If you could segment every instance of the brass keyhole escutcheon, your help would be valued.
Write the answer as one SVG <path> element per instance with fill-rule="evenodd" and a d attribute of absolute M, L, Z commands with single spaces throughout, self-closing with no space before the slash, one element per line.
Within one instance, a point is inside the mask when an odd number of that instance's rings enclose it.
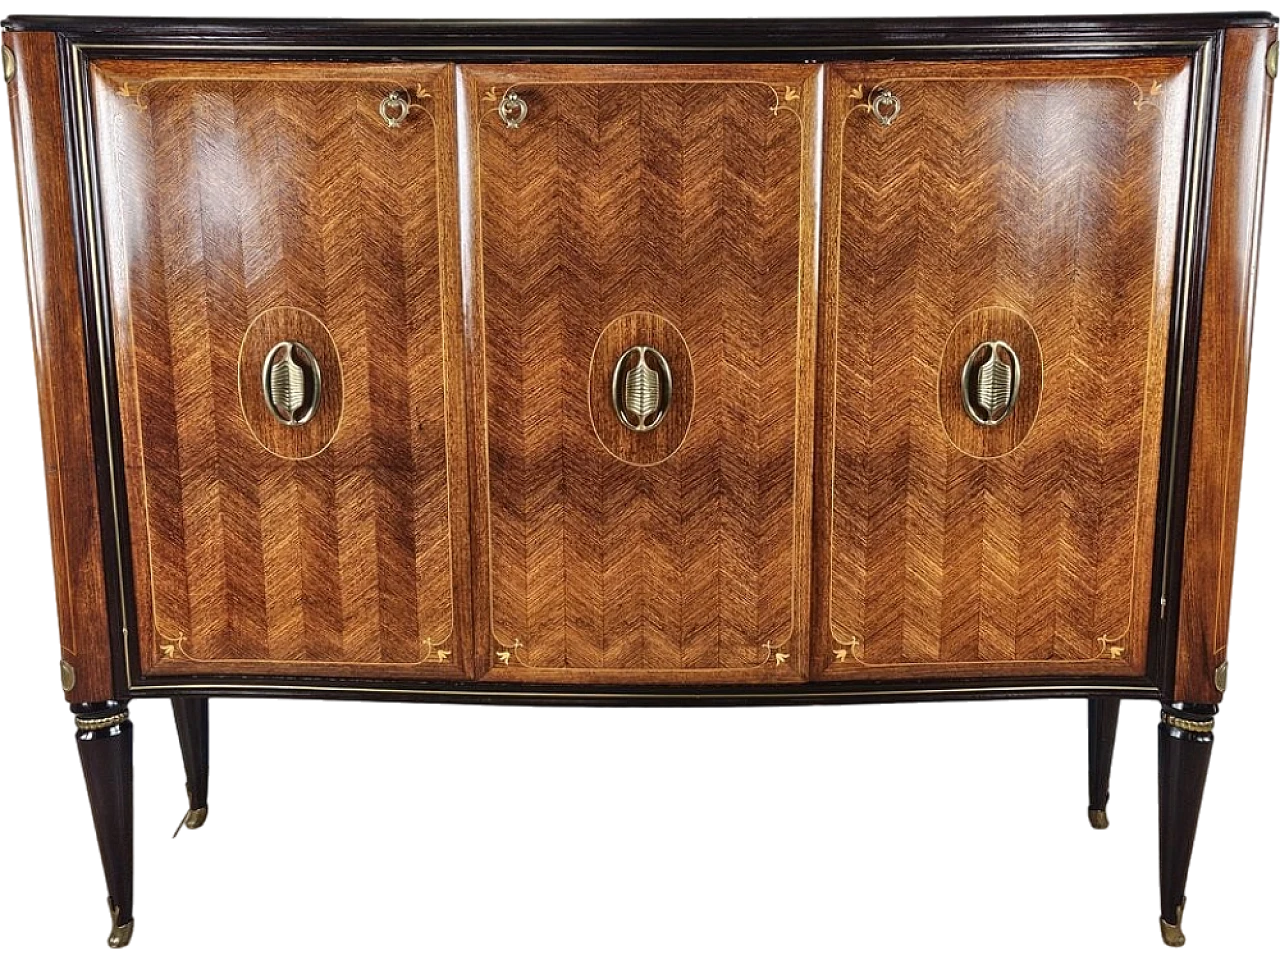
<path fill-rule="evenodd" d="M 528 116 L 528 103 L 515 92 L 511 91 L 505 94 L 498 107 L 498 113 L 508 129 L 518 129 Z"/>
<path fill-rule="evenodd" d="M 979 344 L 970 354 L 963 367 L 960 386 L 963 406 L 969 418 L 981 427 L 996 427 L 1007 418 L 1016 405 L 1021 383 L 1021 365 L 1018 355 L 1008 343 L 1002 340 L 992 340 Z"/>
<path fill-rule="evenodd" d="M 379 113 L 388 127 L 393 129 L 401 127 L 409 115 L 411 104 L 407 95 L 402 91 L 394 91 L 384 97 L 379 106 Z"/>
<path fill-rule="evenodd" d="M 319 364 L 311 350 L 301 343 L 294 341 L 281 341 L 269 350 L 262 364 L 262 387 L 264 399 L 276 420 L 288 427 L 302 426 L 312 418 L 319 404 L 321 389 L 321 374 Z"/>
<path fill-rule="evenodd" d="M 665 357 L 650 345 L 637 345 L 626 350 L 618 360 L 613 371 L 611 392 L 614 408 L 619 420 L 629 429 L 636 432 L 646 432 L 654 429 L 661 423 L 670 405 L 673 385 L 670 367 Z"/>
<path fill-rule="evenodd" d="M 901 101 L 891 90 L 881 90 L 874 95 L 870 101 L 869 105 L 871 113 L 881 125 L 888 126 L 892 124 L 901 111 L 902 106 Z"/>

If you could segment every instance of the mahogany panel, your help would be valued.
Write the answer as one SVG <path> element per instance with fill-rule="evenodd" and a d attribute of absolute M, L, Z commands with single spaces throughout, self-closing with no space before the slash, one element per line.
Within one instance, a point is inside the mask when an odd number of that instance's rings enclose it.
<path fill-rule="evenodd" d="M 80 293 L 55 34 L 25 33 L 5 35 L 4 44 L 14 55 L 15 73 L 8 85 L 31 314 L 62 656 L 73 672 L 63 674 L 69 702 L 107 701 L 115 697 L 90 409 L 89 386 Z"/>
<path fill-rule="evenodd" d="M 1238 29 L 1227 31 L 1224 49 L 1207 256 L 1197 363 L 1197 378 L 1184 544 L 1177 661 L 1174 701 L 1220 703 L 1225 685 L 1225 672 L 1215 679 L 1215 670 L 1225 665 L 1243 453 L 1263 179 L 1273 84 L 1264 65 L 1268 48 L 1276 38 L 1275 29 Z"/>
<path fill-rule="evenodd" d="M 771 682 L 801 679 L 806 674 L 809 585 L 812 371 L 816 262 L 815 197 L 817 68 L 803 65 L 649 66 L 527 66 L 461 68 L 474 268 L 468 322 L 473 389 L 478 669 L 495 681 Z M 668 419 L 647 435 L 616 430 L 598 408 L 608 401 L 607 382 L 629 335 L 671 354 L 674 387 Z M 519 97 L 528 115 L 513 107 L 500 113 L 508 93 Z"/>
<path fill-rule="evenodd" d="M 461 351 L 452 69 L 447 66 L 110 60 L 93 65 L 92 82 L 114 317 L 142 668 L 151 676 L 215 673 L 386 678 L 464 675 L 469 661 L 469 569 Z M 281 339 L 305 343 L 316 359 L 322 389 L 314 418 L 300 427 L 282 425 L 268 412 L 261 385 L 263 359 Z M 393 104 L 381 114 L 384 99 L 398 92 L 409 107 Z"/>
<path fill-rule="evenodd" d="M 817 477 L 815 672 L 829 678 L 1066 675 L 1138 676 L 1145 672 L 1166 346 L 1189 71 L 1185 58 L 1112 61 L 852 64 L 831 67 L 827 81 Z M 993 337 L 1011 343 L 1023 359 L 1021 394 L 1012 414 L 996 427 L 977 427 L 963 409 L 958 371 L 974 347 Z"/>

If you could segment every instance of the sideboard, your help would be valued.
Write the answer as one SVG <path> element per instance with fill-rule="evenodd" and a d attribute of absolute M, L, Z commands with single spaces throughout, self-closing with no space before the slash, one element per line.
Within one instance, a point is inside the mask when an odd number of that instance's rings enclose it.
<path fill-rule="evenodd" d="M 22 17 L 6 21 L 3 52 L 18 170 L 58 602 L 62 672 L 106 876 L 114 948 L 133 936 L 131 697 L 171 698 L 186 768 L 190 829 L 207 817 L 209 697 L 316 697 L 531 704 L 761 705 L 976 698 L 1075 697 L 1088 700 L 1089 821 L 1103 829 L 1120 700 L 1159 700 L 1160 933 L 1178 947 L 1191 850 L 1223 691 L 1264 163 L 1277 48 L 1273 17 L 1243 14 L 1100 19 L 570 22 L 202 21 Z"/>

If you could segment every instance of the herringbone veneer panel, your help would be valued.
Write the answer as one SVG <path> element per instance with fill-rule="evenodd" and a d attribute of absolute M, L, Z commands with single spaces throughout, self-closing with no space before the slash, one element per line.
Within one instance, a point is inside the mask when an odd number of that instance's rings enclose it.
<path fill-rule="evenodd" d="M 828 77 L 825 171 L 826 253 L 822 307 L 817 581 L 820 634 L 814 669 L 831 676 L 1143 673 L 1145 662 L 1169 294 L 1187 85 L 1181 59 L 1107 62 L 838 66 Z M 1024 343 L 1023 400 L 1039 403 L 996 427 L 976 428 L 962 409 L 958 361 L 989 336 Z M 886 126 L 868 109 L 885 90 L 898 98 L 902 111 Z M 972 343 L 947 345 L 953 333 L 972 337 Z"/>
<path fill-rule="evenodd" d="M 458 348 L 452 71 L 440 66 L 384 67 L 116 62 L 94 73 L 112 281 L 141 650 L 148 672 L 395 676 L 459 673 L 467 611 L 465 510 L 450 511 L 451 498 L 466 503 L 460 377 L 447 374 Z M 321 408 L 311 424 L 294 428 L 273 422 L 257 384 L 268 345 L 283 337 L 308 342 L 321 362 Z M 379 104 L 398 89 L 415 104 L 399 129 L 380 118 Z"/>
<path fill-rule="evenodd" d="M 494 679 L 678 681 L 795 679 L 805 674 L 808 576 L 814 280 L 813 167 L 816 72 L 811 66 L 467 68 L 463 72 L 477 270 L 474 320 L 483 327 L 472 369 L 484 428 L 476 430 L 477 620 L 481 663 Z M 617 359 L 611 324 L 633 314 L 645 315 L 676 352 L 687 348 L 693 384 L 674 384 L 671 422 L 622 446 L 610 430 L 595 432 L 589 398 L 605 392 L 588 378 L 609 375 Z M 517 128 L 506 126 L 496 108 L 510 91 L 526 102 L 528 115 Z M 689 421 L 683 442 L 667 445 L 664 433 Z M 598 342 L 611 353 L 592 362 Z"/>

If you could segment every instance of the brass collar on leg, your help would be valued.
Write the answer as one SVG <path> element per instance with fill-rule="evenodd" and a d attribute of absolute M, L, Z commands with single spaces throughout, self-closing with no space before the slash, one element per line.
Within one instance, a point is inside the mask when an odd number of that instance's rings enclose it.
<path fill-rule="evenodd" d="M 1183 718 L 1166 712 L 1162 712 L 1161 722 L 1171 727 L 1188 732 L 1206 734 L 1212 732 L 1216 722 L 1212 719 L 1200 721 Z"/>

